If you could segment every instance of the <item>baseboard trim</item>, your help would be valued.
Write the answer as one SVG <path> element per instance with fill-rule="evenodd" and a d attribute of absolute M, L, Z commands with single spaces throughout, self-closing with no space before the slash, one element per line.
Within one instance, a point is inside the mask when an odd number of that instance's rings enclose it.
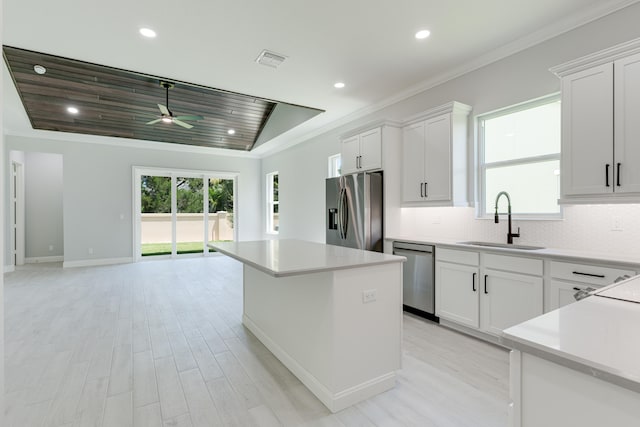
<path fill-rule="evenodd" d="M 15 270 L 15 265 L 5 265 L 4 268 L 4 273 L 8 273 L 16 271 Z"/>
<path fill-rule="evenodd" d="M 337 412 L 380 393 L 393 388 L 396 382 L 396 371 L 390 372 L 337 393 L 333 393 L 320 382 L 306 369 L 302 366 L 294 359 L 281 347 L 277 344 L 260 328 L 248 317 L 243 314 L 243 323 L 276 357 L 333 413 Z"/>
<path fill-rule="evenodd" d="M 84 267 L 99 266 L 132 263 L 134 258 L 130 257 L 123 257 L 121 258 L 115 258 L 93 259 L 73 261 L 65 261 L 63 264 L 63 268 L 71 268 Z"/>
<path fill-rule="evenodd" d="M 65 257 L 61 256 L 47 256 L 45 257 L 26 257 L 25 260 L 25 264 L 47 263 L 59 262 L 63 262 Z"/>

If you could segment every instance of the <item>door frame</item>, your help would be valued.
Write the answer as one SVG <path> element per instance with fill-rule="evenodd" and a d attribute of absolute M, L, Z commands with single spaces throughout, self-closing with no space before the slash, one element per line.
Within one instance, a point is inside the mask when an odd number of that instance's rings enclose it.
<path fill-rule="evenodd" d="M 11 267 L 24 265 L 25 261 L 25 199 L 24 176 L 24 164 L 15 160 L 11 160 L 10 169 L 10 227 Z"/>
<path fill-rule="evenodd" d="M 172 184 L 171 188 L 172 196 L 171 206 L 172 228 L 172 255 L 152 256 L 152 260 L 190 257 L 194 254 L 177 254 L 176 251 L 177 191 L 176 187 L 177 177 L 196 178 L 202 178 L 207 180 L 207 185 L 202 187 L 208 189 L 208 183 L 210 179 L 226 179 L 233 180 L 233 217 L 234 221 L 233 234 L 234 241 L 238 239 L 238 232 L 240 224 L 238 212 L 238 172 L 225 172 L 170 168 L 132 166 L 133 186 L 132 190 L 133 204 L 133 228 L 132 248 L 134 263 L 143 260 L 141 253 L 141 176 L 146 175 L 170 177 Z M 203 239 L 205 246 L 208 241 L 208 210 L 209 197 L 204 197 L 203 205 L 204 213 Z M 209 252 L 206 247 L 202 256 L 209 256 Z"/>

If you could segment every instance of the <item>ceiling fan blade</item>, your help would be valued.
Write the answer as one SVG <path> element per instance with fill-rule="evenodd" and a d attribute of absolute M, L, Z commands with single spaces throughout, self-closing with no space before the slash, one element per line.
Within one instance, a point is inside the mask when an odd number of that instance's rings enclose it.
<path fill-rule="evenodd" d="M 173 119 L 173 123 L 178 124 L 178 125 L 183 127 L 189 129 L 193 128 L 193 126 L 187 123 L 183 122 L 182 121 L 175 118 Z"/>
<path fill-rule="evenodd" d="M 163 115 L 165 115 L 170 116 L 171 114 L 167 107 L 161 104 L 157 104 L 159 109 Z"/>
<path fill-rule="evenodd" d="M 181 115 L 183 116 L 178 116 L 174 117 L 175 119 L 182 120 L 188 120 L 195 121 L 202 120 L 205 118 L 199 115 Z"/>
<path fill-rule="evenodd" d="M 146 123 L 148 125 L 157 123 L 161 121 L 163 119 L 157 119 Z"/>

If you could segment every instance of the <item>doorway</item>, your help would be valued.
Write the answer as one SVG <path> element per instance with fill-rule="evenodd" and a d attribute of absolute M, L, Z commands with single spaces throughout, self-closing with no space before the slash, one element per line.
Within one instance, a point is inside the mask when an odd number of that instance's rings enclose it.
<path fill-rule="evenodd" d="M 173 258 L 181 256 L 205 256 L 214 251 L 206 245 L 213 241 L 236 241 L 237 231 L 237 223 L 234 219 L 236 202 L 236 175 L 213 172 L 140 168 L 134 168 L 135 220 L 134 252 L 136 261 L 144 259 Z"/>

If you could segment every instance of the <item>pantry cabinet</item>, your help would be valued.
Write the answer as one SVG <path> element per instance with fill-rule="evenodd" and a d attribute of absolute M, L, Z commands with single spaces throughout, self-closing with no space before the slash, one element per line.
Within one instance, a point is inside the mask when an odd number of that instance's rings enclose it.
<path fill-rule="evenodd" d="M 466 170 L 467 166 L 467 120 L 471 107 L 457 102 L 453 102 L 407 119 L 403 128 L 402 153 L 402 203 L 407 205 L 442 206 L 467 206 Z"/>
<path fill-rule="evenodd" d="M 562 96 L 562 147 L 561 170 L 561 203 L 597 203 L 640 202 L 640 122 L 637 118 L 640 113 L 640 41 L 622 45 L 555 67 L 550 70 L 561 78 Z"/>
<path fill-rule="evenodd" d="M 342 174 L 348 174 L 380 169 L 382 168 L 382 131 L 380 126 L 366 131 L 342 140 L 341 145 L 341 150 Z"/>

